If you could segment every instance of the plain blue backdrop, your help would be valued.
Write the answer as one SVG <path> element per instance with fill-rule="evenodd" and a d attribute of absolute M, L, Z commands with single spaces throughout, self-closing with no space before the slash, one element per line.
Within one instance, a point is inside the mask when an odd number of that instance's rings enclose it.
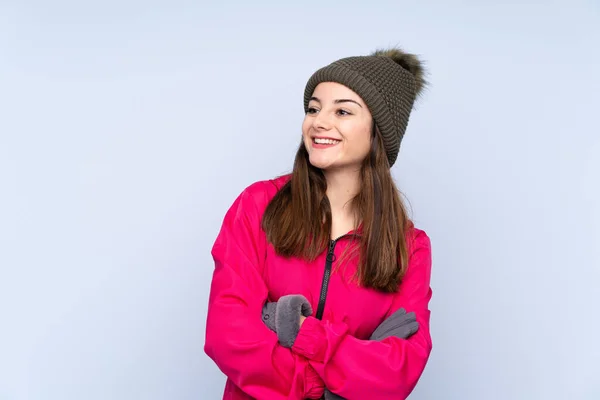
<path fill-rule="evenodd" d="M 468 1 L 277 2 L 103 1 L 0 1 L 0 400 L 165 400 L 220 399 L 225 378 L 203 352 L 207 299 L 213 265 L 209 252 L 225 212 L 237 194 L 250 183 L 289 171 L 301 131 L 303 86 L 315 69 L 343 56 L 366 54 L 378 47 L 399 45 L 425 59 L 431 84 L 413 114 L 393 174 L 410 203 L 415 223 L 430 234 L 433 248 L 432 357 L 411 400 L 600 399 L 600 324 L 598 320 L 600 265 L 600 54 L 600 11 L 595 1 L 482 2 Z"/>

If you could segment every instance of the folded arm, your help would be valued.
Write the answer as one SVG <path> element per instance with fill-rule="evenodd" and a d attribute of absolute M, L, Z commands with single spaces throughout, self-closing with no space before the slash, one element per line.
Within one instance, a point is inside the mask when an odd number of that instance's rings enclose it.
<path fill-rule="evenodd" d="M 312 314 L 312 310 L 307 300 L 302 295 L 291 295 L 282 297 L 278 302 L 268 302 L 263 308 L 263 320 L 269 328 L 278 334 L 279 340 L 284 346 L 288 346 L 292 345 L 297 335 L 299 323 L 301 316 L 307 317 Z M 418 331 L 418 324 L 414 312 L 407 312 L 402 308 L 395 312 L 383 322 L 379 325 L 368 340 L 381 340 L 393 336 L 402 339 L 407 339 Z M 333 393 L 325 387 L 324 400 L 345 400 L 341 397 Z"/>

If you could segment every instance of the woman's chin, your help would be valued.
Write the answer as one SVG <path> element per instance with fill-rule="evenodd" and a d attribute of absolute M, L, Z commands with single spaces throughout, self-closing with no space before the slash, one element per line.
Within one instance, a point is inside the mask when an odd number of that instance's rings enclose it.
<path fill-rule="evenodd" d="M 326 159 L 317 157 L 314 158 L 310 157 L 309 160 L 310 164 L 315 167 L 320 169 L 325 170 L 332 167 L 334 165 L 334 161 L 330 159 Z"/>

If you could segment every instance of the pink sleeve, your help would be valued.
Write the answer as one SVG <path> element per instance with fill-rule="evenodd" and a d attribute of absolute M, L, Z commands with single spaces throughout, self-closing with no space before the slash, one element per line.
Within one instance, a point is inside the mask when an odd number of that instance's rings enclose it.
<path fill-rule="evenodd" d="M 266 241 L 260 227 L 260 214 L 251 191 L 252 186 L 242 193 L 227 212 L 212 251 L 215 265 L 210 291 L 204 350 L 226 376 L 239 388 L 253 398 L 290 399 L 320 398 L 324 390 L 324 383 L 304 357 L 294 353 L 289 349 L 279 345 L 277 335 L 266 327 L 262 320 L 262 307 L 266 301 L 268 292 L 261 274 L 266 250 Z"/>
<path fill-rule="evenodd" d="M 430 313 L 428 305 L 432 293 L 430 288 L 431 256 L 430 239 L 421 231 L 416 237 L 411 253 L 408 271 L 389 311 L 386 317 L 401 307 L 415 312 L 419 325 L 418 332 L 407 340 L 392 337 L 379 341 L 360 340 L 348 334 L 346 324 L 320 321 L 312 317 L 307 318 L 303 324 L 292 348 L 294 352 L 308 358 L 311 364 L 323 379 L 327 388 L 333 392 L 348 400 L 368 398 L 374 400 L 392 399 L 405 400 L 413 390 L 421 376 L 429 357 L 432 347 L 429 327 Z"/>

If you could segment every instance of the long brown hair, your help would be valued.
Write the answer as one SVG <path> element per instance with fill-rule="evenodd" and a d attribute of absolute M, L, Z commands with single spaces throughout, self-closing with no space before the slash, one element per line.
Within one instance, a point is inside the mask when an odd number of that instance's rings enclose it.
<path fill-rule="evenodd" d="M 405 274 L 408 261 L 406 233 L 410 225 L 400 194 L 392 178 L 381 135 L 375 124 L 372 131 L 371 148 L 361 167 L 361 189 L 352 201 L 352 208 L 357 218 L 362 224 L 358 246 L 358 261 L 357 277 L 362 285 L 386 292 L 397 292 L 400 280 Z M 310 261 L 316 259 L 327 247 L 330 242 L 332 220 L 330 203 L 326 195 L 327 184 L 322 171 L 310 164 L 308 153 L 302 141 L 296 155 L 291 179 L 279 190 L 267 207 L 262 220 L 262 226 L 269 241 L 279 255 L 287 257 L 297 257 Z"/>

